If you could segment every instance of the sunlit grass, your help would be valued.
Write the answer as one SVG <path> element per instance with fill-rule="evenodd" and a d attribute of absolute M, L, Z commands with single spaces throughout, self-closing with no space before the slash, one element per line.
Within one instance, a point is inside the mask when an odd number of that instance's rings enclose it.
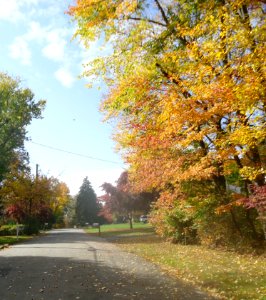
<path fill-rule="evenodd" d="M 145 235 L 150 234 L 154 232 L 152 227 L 148 224 L 138 223 L 134 223 L 133 225 L 133 229 L 130 229 L 129 225 L 128 223 L 124 223 L 122 224 L 114 224 L 102 225 L 100 228 L 101 236 L 104 237 L 132 236 Z M 94 235 L 98 235 L 100 229 L 96 228 L 88 228 L 87 227 L 86 232 Z"/>
<path fill-rule="evenodd" d="M 16 236 L 0 236 L 0 245 L 9 244 L 9 245 L 24 241 L 25 241 L 31 238 L 30 236 L 20 236 L 19 235 L 18 240 Z"/>
<path fill-rule="evenodd" d="M 169 243 L 155 235 L 151 226 L 147 224 L 138 224 L 133 231 L 128 228 L 128 224 L 101 225 L 102 236 L 110 239 L 123 249 L 129 252 L 134 253 L 147 259 L 159 265 L 170 274 L 177 277 L 193 283 L 212 293 L 220 295 L 223 299 L 246 300 L 266 300 L 266 260 L 265 256 L 241 255 L 233 252 L 211 249 L 202 246 L 194 245 L 182 245 Z M 88 229 L 88 232 L 97 235 L 97 229 Z"/>
<path fill-rule="evenodd" d="M 200 246 L 184 245 L 172 244 L 162 240 L 154 235 L 149 237 L 136 237 L 128 239 L 119 239 L 115 242 L 125 250 L 139 255 L 159 265 L 173 275 L 194 283 L 212 292 L 217 293 L 227 299 L 254 299 L 266 300 L 266 260 L 264 256 L 240 255 L 236 253 L 210 249 Z"/>

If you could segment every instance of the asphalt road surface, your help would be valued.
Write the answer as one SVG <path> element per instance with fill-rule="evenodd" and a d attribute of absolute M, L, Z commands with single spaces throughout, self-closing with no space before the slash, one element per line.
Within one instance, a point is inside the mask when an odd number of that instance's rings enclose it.
<path fill-rule="evenodd" d="M 0 251 L 0 300 L 56 300 L 125 299 L 140 299 L 161 300 L 165 299 L 180 300 L 192 300 L 213 299 L 195 288 L 183 282 L 169 277 L 154 265 L 134 255 L 126 253 L 104 239 L 90 236 L 78 229 L 64 229 L 62 230 L 54 230 L 45 235 L 24 243 Z"/>

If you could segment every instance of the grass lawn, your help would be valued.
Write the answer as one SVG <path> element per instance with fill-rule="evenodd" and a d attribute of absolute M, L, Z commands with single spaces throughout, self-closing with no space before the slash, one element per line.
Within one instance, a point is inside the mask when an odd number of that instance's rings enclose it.
<path fill-rule="evenodd" d="M 167 242 L 155 235 L 150 225 L 146 224 L 135 224 L 135 230 L 128 229 L 128 224 L 116 224 L 101 226 L 102 236 L 114 242 L 123 249 L 143 257 L 159 265 L 170 274 L 179 278 L 182 278 L 199 286 L 206 290 L 219 295 L 226 299 L 235 299 L 240 300 L 248 299 L 256 300 L 254 299 L 266 300 L 266 256 L 240 255 L 236 253 L 219 250 L 209 249 L 202 246 L 190 245 L 180 245 Z M 90 229 L 86 231 L 91 234 L 97 234 L 97 229 Z"/>
<path fill-rule="evenodd" d="M 5 244 L 9 244 L 9 245 L 13 244 L 27 240 L 31 238 L 30 236 L 19 236 L 17 241 L 17 239 L 16 236 L 0 236 L 0 246 Z"/>
<path fill-rule="evenodd" d="M 154 232 L 151 226 L 152 225 L 140 223 L 134 223 L 133 226 L 133 230 L 130 230 L 129 224 L 128 223 L 124 223 L 122 224 L 118 224 L 102 225 L 100 228 L 101 233 L 101 237 L 110 237 L 115 239 L 119 237 L 140 236 L 153 234 Z M 89 228 L 85 231 L 93 235 L 98 235 L 99 231 L 98 228 Z"/>

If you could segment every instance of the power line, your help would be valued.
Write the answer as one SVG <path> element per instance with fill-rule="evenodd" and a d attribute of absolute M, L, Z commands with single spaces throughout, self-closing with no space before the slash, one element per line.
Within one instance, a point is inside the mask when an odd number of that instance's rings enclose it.
<path fill-rule="evenodd" d="M 69 154 L 78 156 L 83 157 L 94 160 L 116 164 L 121 164 L 121 163 L 109 160 L 107 160 L 95 157 L 82 154 L 69 151 L 54 147 L 31 141 L 29 141 L 30 143 L 46 148 L 57 151 Z"/>

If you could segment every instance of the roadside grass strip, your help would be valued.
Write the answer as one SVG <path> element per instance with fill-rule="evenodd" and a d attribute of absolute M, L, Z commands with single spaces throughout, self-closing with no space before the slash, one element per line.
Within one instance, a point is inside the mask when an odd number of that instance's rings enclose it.
<path fill-rule="evenodd" d="M 2 246 L 5 245 L 9 245 L 25 241 L 32 238 L 33 237 L 27 236 L 20 236 L 19 235 L 18 240 L 16 236 L 0 236 L 0 250 L 1 248 L 1 244 Z"/>
<path fill-rule="evenodd" d="M 122 237 L 139 236 L 154 234 L 154 231 L 151 225 L 147 224 L 137 223 L 133 224 L 133 229 L 129 229 L 129 224 L 125 223 L 121 224 L 117 224 L 103 225 L 100 228 L 102 238 L 103 237 L 109 237 L 118 238 Z M 90 234 L 94 235 L 98 235 L 99 230 L 97 229 L 99 228 L 88 228 L 84 230 Z"/>
<path fill-rule="evenodd" d="M 166 272 L 171 275 L 182 279 L 192 283 L 213 294 L 221 297 L 221 299 L 242 300 L 266 300 L 266 256 L 260 256 L 249 254 L 245 255 L 218 249 L 212 249 L 202 246 L 173 244 L 162 239 L 154 234 L 150 225 L 146 224 L 132 230 L 124 228 L 118 226 L 110 225 L 102 226 L 102 236 L 115 243 L 124 250 L 138 255 L 160 266 Z M 87 232 L 94 234 L 93 229 L 89 229 Z"/>

